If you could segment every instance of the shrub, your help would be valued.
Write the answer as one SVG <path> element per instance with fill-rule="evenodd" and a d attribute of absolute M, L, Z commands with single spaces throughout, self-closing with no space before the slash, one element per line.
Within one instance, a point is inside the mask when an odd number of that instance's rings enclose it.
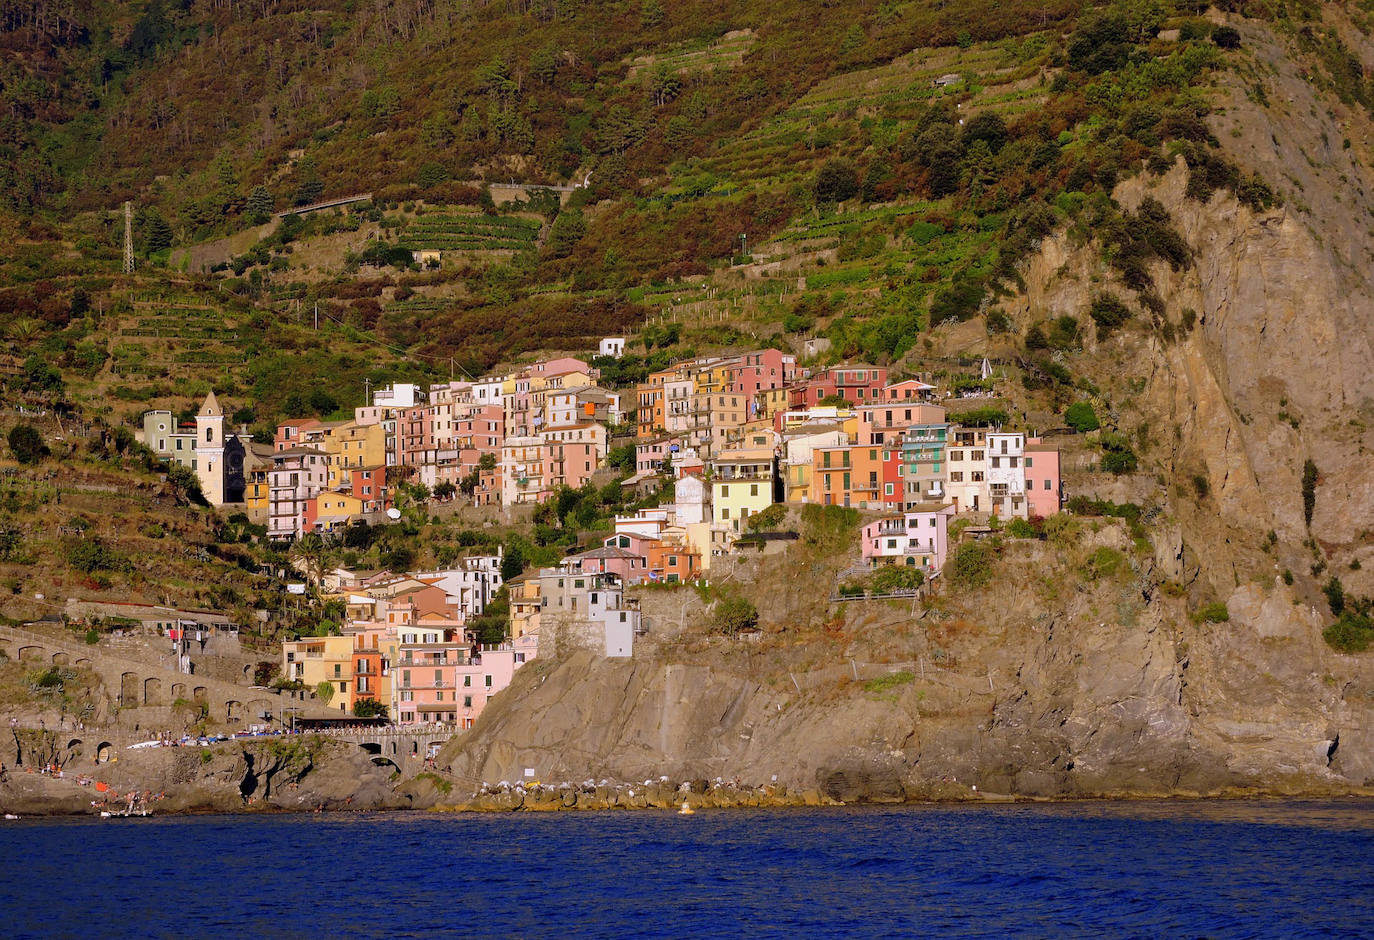
<path fill-rule="evenodd" d="M 372 698 L 364 698 L 356 701 L 352 707 L 352 713 L 355 717 L 388 719 L 388 706 Z"/>
<path fill-rule="evenodd" d="M 1077 432 L 1082 433 L 1096 430 L 1100 427 L 1100 423 L 1091 404 L 1085 401 L 1080 401 L 1071 405 L 1066 409 L 1064 417 L 1067 425 Z"/>
<path fill-rule="evenodd" d="M 1034 525 L 1024 519 L 1018 518 L 1014 518 L 1007 525 L 1006 530 L 1006 534 L 1012 538 L 1025 539 L 1039 538 L 1039 533 Z"/>
<path fill-rule="evenodd" d="M 1220 623 L 1229 621 L 1229 610 L 1224 602 L 1215 602 L 1204 605 L 1195 612 L 1194 618 L 1197 622 Z"/>
<path fill-rule="evenodd" d="M 315 691 L 317 697 L 324 706 L 328 707 L 334 696 L 335 690 L 333 683 L 327 680 L 323 680 L 317 684 Z"/>
<path fill-rule="evenodd" d="M 1138 464 L 1137 458 L 1122 434 L 1104 434 L 1101 442 L 1104 450 L 1101 466 L 1102 471 L 1116 474 L 1132 473 L 1136 471 Z"/>
<path fill-rule="evenodd" d="M 86 631 L 84 638 L 84 642 L 88 645 L 94 645 L 98 644 L 100 637 L 99 631 L 93 627 Z"/>
<path fill-rule="evenodd" d="M 9 446 L 16 460 L 22 464 L 36 464 L 50 453 L 43 440 L 41 433 L 34 427 L 28 424 L 18 424 L 9 431 L 8 438 Z"/>
<path fill-rule="evenodd" d="M 858 193 L 859 181 L 857 171 L 848 161 L 841 159 L 831 159 L 822 165 L 817 172 L 813 185 L 813 192 L 817 203 L 830 203 L 841 202 L 851 198 Z"/>
<path fill-rule="evenodd" d="M 918 589 L 924 583 L 924 574 L 920 569 L 913 566 L 902 566 L 894 565 L 881 568 L 874 576 L 872 582 L 874 593 L 885 594 Z"/>
<path fill-rule="evenodd" d="M 1343 653 L 1356 653 L 1365 651 L 1374 641 L 1374 624 L 1368 616 L 1347 610 L 1330 626 L 1323 631 L 1323 638 L 1332 649 Z"/>
<path fill-rule="evenodd" d="M 1110 294 L 1101 294 L 1094 299 L 1089 310 L 1090 315 L 1097 326 L 1097 333 L 1099 341 L 1105 339 L 1132 317 L 1130 311 L 1120 299 Z"/>
<path fill-rule="evenodd" d="M 757 626 L 758 613 L 754 604 L 742 596 L 734 595 L 719 600 L 715 606 L 712 623 L 713 631 L 728 636 L 734 636 L 741 632 L 752 630 Z"/>
<path fill-rule="evenodd" d="M 1314 462 L 1309 458 L 1304 464 L 1302 475 L 1301 487 L 1305 524 L 1310 527 L 1312 517 L 1315 505 L 1315 488 L 1318 478 L 1318 471 Z"/>
<path fill-rule="evenodd" d="M 970 541 L 958 546 L 947 561 L 944 568 L 944 575 L 952 585 L 965 588 L 978 588 L 989 584 L 991 574 L 992 554 L 988 546 L 980 542 Z"/>
<path fill-rule="evenodd" d="M 767 531 L 775 529 L 780 525 L 786 516 L 786 506 L 780 503 L 770 505 L 765 509 L 750 516 L 746 523 L 746 527 L 751 531 Z"/>
<path fill-rule="evenodd" d="M 1338 577 L 1334 576 L 1321 588 L 1327 599 L 1329 608 L 1334 616 L 1339 617 L 1346 609 L 1346 599 L 1343 585 Z"/>
<path fill-rule="evenodd" d="M 1120 571 L 1125 557 L 1118 550 L 1103 546 L 1096 549 L 1089 555 L 1084 564 L 1083 571 L 1085 578 L 1094 581 L 1113 577 Z"/>

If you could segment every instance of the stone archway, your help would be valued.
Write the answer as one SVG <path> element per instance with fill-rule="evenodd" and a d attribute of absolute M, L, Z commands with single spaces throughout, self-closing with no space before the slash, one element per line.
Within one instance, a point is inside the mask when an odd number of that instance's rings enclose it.
<path fill-rule="evenodd" d="M 143 681 L 143 705 L 159 705 L 163 704 L 162 697 L 162 684 L 160 678 L 156 677 L 150 677 Z"/>
<path fill-rule="evenodd" d="M 83 752 L 83 740 L 74 738 L 69 741 L 66 746 L 67 756 L 67 761 L 73 761 L 79 759 Z"/>
<path fill-rule="evenodd" d="M 393 739 L 390 743 L 391 754 L 394 756 L 398 754 L 397 743 Z"/>
<path fill-rule="evenodd" d="M 192 692 L 192 699 L 198 704 L 208 704 L 208 690 L 202 686 L 196 686 Z"/>
<path fill-rule="evenodd" d="M 364 742 L 359 744 L 360 748 L 371 755 L 381 755 L 382 747 L 380 743 L 374 742 Z"/>
<path fill-rule="evenodd" d="M 52 654 L 51 659 L 52 664 L 58 666 L 65 666 L 69 664 L 69 657 L 67 653 L 59 651 Z"/>
<path fill-rule="evenodd" d="M 242 720 L 243 711 L 243 707 L 241 702 L 234 700 L 230 700 L 225 702 L 226 714 L 226 722 L 238 722 Z"/>
<path fill-rule="evenodd" d="M 243 667 L 243 684 L 252 686 L 253 682 L 255 669 L 254 665 L 250 664 Z"/>
<path fill-rule="evenodd" d="M 120 677 L 120 706 L 125 707 L 133 707 L 138 705 L 142 690 L 139 678 L 134 672 L 123 672 Z"/>
<path fill-rule="evenodd" d="M 22 647 L 18 650 L 18 657 L 20 661 L 31 661 L 42 658 L 46 655 L 46 651 L 42 647 L 30 645 Z"/>
<path fill-rule="evenodd" d="M 174 704 L 180 701 L 185 701 L 186 695 L 186 687 L 184 683 L 173 683 L 171 687 L 171 700 Z"/>
<path fill-rule="evenodd" d="M 74 667 L 81 669 L 89 669 L 93 666 L 91 660 L 87 658 L 78 658 L 74 663 Z"/>
<path fill-rule="evenodd" d="M 384 767 L 388 766 L 392 767 L 395 773 L 400 773 L 401 769 L 396 763 L 389 758 L 379 756 L 372 758 L 372 763 L 379 767 Z"/>
<path fill-rule="evenodd" d="M 106 763 L 110 760 L 113 753 L 113 745 L 107 741 L 103 741 L 97 746 L 96 757 L 96 763 L 101 764 Z"/>

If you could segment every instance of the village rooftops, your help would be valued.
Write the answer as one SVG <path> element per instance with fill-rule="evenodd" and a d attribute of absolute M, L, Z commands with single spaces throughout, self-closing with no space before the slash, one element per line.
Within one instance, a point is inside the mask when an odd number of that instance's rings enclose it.
<path fill-rule="evenodd" d="M 286 458 L 296 456 L 315 456 L 324 457 L 328 454 L 323 450 L 316 448 L 303 446 L 299 446 L 275 452 L 271 455 L 275 458 Z"/>
<path fill-rule="evenodd" d="M 587 559 L 592 560 L 610 559 L 639 560 L 642 556 L 617 546 L 605 546 L 587 551 L 587 552 L 565 557 L 564 562 Z M 646 539 L 654 539 L 650 536 L 640 536 Z"/>

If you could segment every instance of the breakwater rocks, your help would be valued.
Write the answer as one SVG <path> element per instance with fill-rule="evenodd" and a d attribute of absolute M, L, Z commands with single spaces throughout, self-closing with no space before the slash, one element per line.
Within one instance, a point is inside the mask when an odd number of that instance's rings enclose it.
<path fill-rule="evenodd" d="M 759 785 L 700 779 L 675 783 L 665 778 L 633 783 L 601 781 L 486 785 L 462 802 L 435 805 L 438 810 L 457 812 L 486 812 L 642 809 L 680 809 L 685 803 L 693 809 L 709 808 L 833 806 L 845 805 L 816 789 L 794 789 L 775 784 Z"/>

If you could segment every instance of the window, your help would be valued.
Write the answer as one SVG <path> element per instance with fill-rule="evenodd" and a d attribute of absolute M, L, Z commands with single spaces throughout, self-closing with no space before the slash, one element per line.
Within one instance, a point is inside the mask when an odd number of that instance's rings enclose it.
<path fill-rule="evenodd" d="M 932 516 L 929 520 L 928 525 L 932 528 L 936 527 L 937 523 L 936 518 Z"/>
<path fill-rule="evenodd" d="M 1028 469 L 1032 468 L 1033 464 L 1033 460 L 1031 456 L 1026 456 L 1024 462 L 1024 466 Z"/>
<path fill-rule="evenodd" d="M 729 489 L 728 485 L 721 485 L 721 497 L 729 497 Z"/>
<path fill-rule="evenodd" d="M 951 471 L 950 476 L 950 483 L 959 483 L 963 482 L 963 473 L 959 471 Z"/>
<path fill-rule="evenodd" d="M 486 688 L 493 688 L 493 677 L 490 675 L 484 675 L 484 684 Z"/>
<path fill-rule="evenodd" d="M 408 687 L 411 685 L 411 675 L 409 670 L 402 670 L 402 682 L 403 686 Z"/>
<path fill-rule="evenodd" d="M 341 674 L 341 664 L 335 662 L 334 667 L 334 674 L 337 679 Z"/>
<path fill-rule="evenodd" d="M 472 684 L 472 675 L 465 675 L 463 683 L 464 687 L 470 688 Z"/>
<path fill-rule="evenodd" d="M 472 696 L 467 694 L 464 698 L 464 708 L 472 708 Z"/>
<path fill-rule="evenodd" d="M 991 468 L 996 469 L 1000 467 L 1000 458 L 994 456 L 991 460 Z"/>
<path fill-rule="evenodd" d="M 758 484 L 751 484 L 751 489 L 750 496 L 758 496 Z"/>
<path fill-rule="evenodd" d="M 1047 491 L 1051 490 L 1051 480 L 1047 478 L 1044 481 L 1043 489 Z"/>

